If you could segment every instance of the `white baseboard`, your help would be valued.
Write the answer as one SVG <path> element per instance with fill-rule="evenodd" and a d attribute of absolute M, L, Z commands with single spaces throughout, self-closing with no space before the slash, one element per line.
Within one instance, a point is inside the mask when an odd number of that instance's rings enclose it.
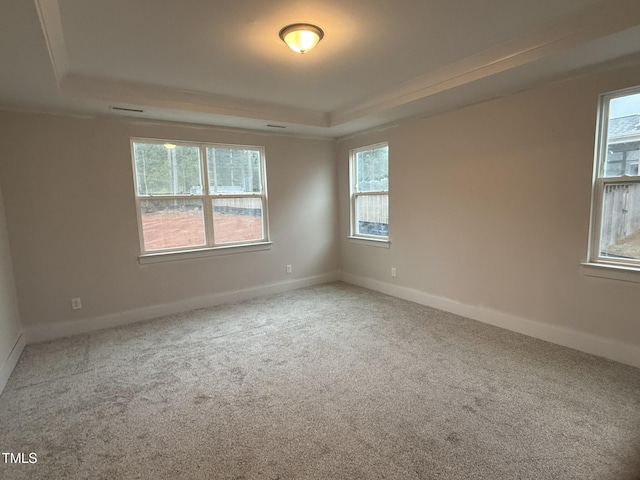
<path fill-rule="evenodd" d="M 68 321 L 51 324 L 41 324 L 26 327 L 26 338 L 28 343 L 35 343 L 54 339 L 138 322 L 160 317 L 211 306 L 236 302 L 310 286 L 340 280 L 340 272 L 336 271 L 331 273 L 271 284 L 191 298 L 170 303 L 152 306 L 101 316 L 72 321 Z"/>
<path fill-rule="evenodd" d="M 15 343 L 8 357 L 4 361 L 0 369 L 0 394 L 1 394 L 25 347 L 26 343 L 25 335 L 21 333 Z"/>
<path fill-rule="evenodd" d="M 591 354 L 607 358 L 625 364 L 640 368 L 640 346 L 627 343 L 560 326 L 533 321 L 525 318 L 501 312 L 488 308 L 464 304 L 448 298 L 433 295 L 411 288 L 395 285 L 370 278 L 353 275 L 343 272 L 341 279 L 349 283 L 442 310 L 529 336 Z"/>

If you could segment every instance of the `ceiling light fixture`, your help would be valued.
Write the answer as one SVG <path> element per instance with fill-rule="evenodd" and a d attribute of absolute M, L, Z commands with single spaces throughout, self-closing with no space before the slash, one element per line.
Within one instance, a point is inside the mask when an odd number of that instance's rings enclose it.
<path fill-rule="evenodd" d="M 279 37 L 288 45 L 291 50 L 298 53 L 303 54 L 313 49 L 316 45 L 324 36 L 323 30 L 316 26 L 311 24 L 298 23 L 285 26 L 279 33 Z"/>

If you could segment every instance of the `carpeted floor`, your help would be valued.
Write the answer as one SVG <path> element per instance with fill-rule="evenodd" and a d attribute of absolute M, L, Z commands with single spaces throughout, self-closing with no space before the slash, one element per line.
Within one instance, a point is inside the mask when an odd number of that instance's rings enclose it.
<path fill-rule="evenodd" d="M 0 451 L 37 453 L 36 464 L 0 464 L 0 479 L 431 479 L 640 480 L 640 370 L 346 284 L 333 283 L 231 305 L 208 308 L 139 324 L 28 346 L 0 399 Z"/>

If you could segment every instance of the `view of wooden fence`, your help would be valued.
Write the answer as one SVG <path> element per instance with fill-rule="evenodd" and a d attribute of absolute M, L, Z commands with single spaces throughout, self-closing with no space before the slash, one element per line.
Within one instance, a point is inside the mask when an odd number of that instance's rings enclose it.
<path fill-rule="evenodd" d="M 388 224 L 388 195 L 363 195 L 358 197 L 358 202 L 357 207 L 359 220 L 365 222 Z"/>
<path fill-rule="evenodd" d="M 620 240 L 632 234 L 640 229 L 640 184 L 611 184 L 605 186 L 602 217 L 601 236 L 601 247 L 604 248 L 615 244 Z"/>

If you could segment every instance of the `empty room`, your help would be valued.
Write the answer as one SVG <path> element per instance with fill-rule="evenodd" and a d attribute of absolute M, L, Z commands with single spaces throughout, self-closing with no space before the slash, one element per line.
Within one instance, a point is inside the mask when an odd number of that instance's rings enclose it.
<path fill-rule="evenodd" d="M 640 480 L 640 3 L 635 0 L 436 0 L 298 1 L 3 0 L 0 9 L 0 479 L 239 479 Z"/>

